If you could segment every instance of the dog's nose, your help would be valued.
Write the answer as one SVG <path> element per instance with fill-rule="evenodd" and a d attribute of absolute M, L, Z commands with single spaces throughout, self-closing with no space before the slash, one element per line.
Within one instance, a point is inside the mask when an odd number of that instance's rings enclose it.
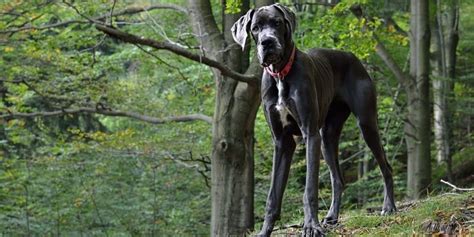
<path fill-rule="evenodd" d="M 275 43 L 275 41 L 271 38 L 265 38 L 267 39 L 263 39 L 261 42 L 261 45 L 265 47 L 270 47 L 274 45 Z"/>

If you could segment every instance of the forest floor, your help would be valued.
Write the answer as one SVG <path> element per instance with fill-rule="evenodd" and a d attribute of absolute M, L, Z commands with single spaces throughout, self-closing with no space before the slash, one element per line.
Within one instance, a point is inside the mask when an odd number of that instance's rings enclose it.
<path fill-rule="evenodd" d="M 375 208 L 367 208 L 356 210 L 343 211 L 338 225 L 330 227 L 325 226 L 328 236 L 423 236 L 427 234 L 434 236 L 444 236 L 443 234 L 459 236 L 471 236 L 474 232 L 474 191 L 459 193 L 446 193 L 436 196 L 432 196 L 416 202 L 398 203 L 398 209 L 397 213 L 387 216 L 383 216 L 377 215 L 380 211 Z M 289 225 L 275 229 L 273 236 L 299 236 L 301 229 L 298 225 Z"/>

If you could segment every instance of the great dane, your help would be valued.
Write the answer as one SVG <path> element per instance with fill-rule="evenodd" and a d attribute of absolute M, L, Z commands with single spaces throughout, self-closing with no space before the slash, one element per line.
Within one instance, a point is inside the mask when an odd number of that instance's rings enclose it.
<path fill-rule="evenodd" d="M 344 183 L 338 160 L 338 142 L 344 122 L 352 112 L 355 116 L 365 141 L 372 152 L 380 167 L 384 182 L 384 200 L 381 214 L 387 214 L 396 211 L 393 193 L 392 169 L 388 163 L 380 140 L 377 122 L 376 95 L 374 84 L 358 58 L 352 53 L 328 49 L 311 49 L 306 53 L 297 49 L 292 37 L 296 24 L 295 14 L 288 8 L 279 4 L 272 5 L 250 10 L 236 22 L 232 28 L 234 40 L 244 49 L 249 31 L 257 46 L 257 55 L 260 63 L 265 69 L 262 77 L 261 92 L 265 116 L 271 131 L 274 144 L 273 166 L 271 180 L 271 185 L 268 195 L 264 222 L 259 236 L 269 236 L 281 211 L 282 198 L 287 181 L 292 158 L 296 145 L 294 136 L 302 136 L 306 146 L 306 181 L 303 200 L 304 212 L 303 236 L 320 236 L 325 235 L 318 220 L 318 203 L 319 163 L 322 141 L 322 154 L 331 174 L 332 196 L 331 206 L 323 222 L 327 224 L 335 224 L 338 220 Z"/>

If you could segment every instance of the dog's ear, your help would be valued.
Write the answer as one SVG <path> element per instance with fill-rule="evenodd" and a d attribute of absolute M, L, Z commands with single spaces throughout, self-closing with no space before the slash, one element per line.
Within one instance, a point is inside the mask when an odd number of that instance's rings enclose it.
<path fill-rule="evenodd" d="M 285 6 L 278 3 L 277 3 L 273 5 L 273 6 L 282 13 L 286 22 L 287 23 L 290 30 L 290 33 L 294 33 L 296 28 L 296 18 L 295 14 L 292 10 Z"/>
<path fill-rule="evenodd" d="M 237 21 L 234 24 L 231 29 L 233 38 L 235 42 L 237 42 L 244 50 L 249 30 L 253 15 L 255 11 L 254 9 L 251 9 L 243 16 Z"/>

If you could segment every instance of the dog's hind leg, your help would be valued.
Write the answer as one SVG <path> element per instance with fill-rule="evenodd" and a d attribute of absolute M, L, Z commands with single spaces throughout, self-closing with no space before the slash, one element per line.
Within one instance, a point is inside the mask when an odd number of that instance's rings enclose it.
<path fill-rule="evenodd" d="M 332 195 L 332 199 L 330 208 L 326 216 L 322 222 L 326 224 L 337 224 L 341 203 L 341 198 L 344 187 L 344 182 L 341 170 L 340 170 L 338 158 L 338 145 L 340 136 L 344 123 L 350 114 L 349 108 L 343 101 L 333 101 L 329 109 L 324 125 L 321 130 L 320 129 L 323 145 L 322 153 L 326 163 L 328 165 L 331 177 Z"/>
<path fill-rule="evenodd" d="M 364 139 L 371 150 L 381 170 L 384 181 L 384 201 L 381 213 L 382 215 L 389 214 L 396 211 L 393 188 L 392 169 L 386 158 L 385 153 L 381 144 L 376 119 L 358 118 L 358 125 L 362 132 Z"/>
<path fill-rule="evenodd" d="M 353 100 L 355 102 L 351 107 L 352 111 L 355 115 L 358 121 L 358 125 L 362 133 L 364 140 L 372 152 L 381 170 L 384 181 L 384 201 L 381 213 L 382 215 L 389 214 L 396 211 L 393 188 L 392 169 L 388 162 L 380 139 L 378 126 L 377 123 L 377 114 L 375 88 L 371 80 L 368 78 L 365 80 L 360 80 L 356 83 L 355 94 Z"/>

